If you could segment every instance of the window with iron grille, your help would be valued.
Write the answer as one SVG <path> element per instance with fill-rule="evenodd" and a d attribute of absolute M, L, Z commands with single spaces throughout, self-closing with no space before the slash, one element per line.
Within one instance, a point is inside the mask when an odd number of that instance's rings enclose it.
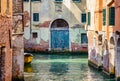
<path fill-rule="evenodd" d="M 91 14 L 92 13 L 88 12 L 88 25 L 92 24 L 90 23 L 91 21 Z"/>
<path fill-rule="evenodd" d="M 86 33 L 82 33 L 81 36 L 81 44 L 87 44 L 88 43 L 87 34 Z"/>
<path fill-rule="evenodd" d="M 38 36 L 37 32 L 33 32 L 32 35 L 33 38 L 37 38 Z"/>

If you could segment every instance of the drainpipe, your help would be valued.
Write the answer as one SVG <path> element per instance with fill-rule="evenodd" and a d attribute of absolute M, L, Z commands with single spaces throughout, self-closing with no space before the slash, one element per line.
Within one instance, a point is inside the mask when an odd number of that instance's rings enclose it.
<path fill-rule="evenodd" d="M 30 1 L 30 41 L 32 38 L 32 5 L 31 0 Z"/>

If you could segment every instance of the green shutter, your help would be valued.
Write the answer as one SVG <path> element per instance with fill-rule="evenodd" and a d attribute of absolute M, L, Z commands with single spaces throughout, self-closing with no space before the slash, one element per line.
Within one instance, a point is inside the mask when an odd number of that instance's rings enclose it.
<path fill-rule="evenodd" d="M 92 13 L 88 12 L 88 25 L 90 25 L 90 24 L 91 20 L 90 22 L 91 18 L 91 14 Z"/>
<path fill-rule="evenodd" d="M 103 25 L 106 25 L 106 9 L 103 9 Z"/>
<path fill-rule="evenodd" d="M 115 8 L 114 7 L 110 7 L 109 10 L 109 25 L 115 25 Z"/>
<path fill-rule="evenodd" d="M 82 23 L 85 23 L 86 21 L 86 14 L 84 12 L 82 15 L 81 21 L 82 19 Z"/>

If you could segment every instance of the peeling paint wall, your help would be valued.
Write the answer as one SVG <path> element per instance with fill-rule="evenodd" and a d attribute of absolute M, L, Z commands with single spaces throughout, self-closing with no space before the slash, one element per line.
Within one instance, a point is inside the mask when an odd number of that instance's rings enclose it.
<path fill-rule="evenodd" d="M 84 13 L 85 13 L 86 5 L 85 7 L 86 1 L 87 0 L 81 0 L 81 2 L 74 2 L 70 0 L 65 0 L 61 3 L 57 3 L 52 0 L 42 0 L 41 2 L 37 1 L 37 2 L 34 1 L 30 3 L 30 0 L 29 2 L 25 2 L 24 0 L 24 12 L 26 20 L 24 20 L 24 28 L 25 34 L 24 32 L 24 37 L 25 43 L 24 41 L 25 46 L 25 50 L 31 50 L 31 49 L 36 51 L 37 50 L 42 51 L 42 50 L 46 51 L 51 50 L 51 24 L 57 19 L 63 19 L 68 23 L 69 27 L 69 40 L 70 38 L 69 45 L 69 50 L 74 51 L 79 51 L 84 50 L 82 51 L 87 51 L 87 45 L 82 45 L 81 42 L 81 33 L 86 33 L 86 30 L 85 32 L 84 27 L 85 23 L 82 23 L 81 20 L 81 14 Z M 33 18 L 33 13 L 38 13 L 39 15 L 39 21 L 34 21 Z M 32 36 L 36 31 L 37 33 L 37 38 L 33 38 Z M 32 19 L 29 19 L 30 18 Z"/>

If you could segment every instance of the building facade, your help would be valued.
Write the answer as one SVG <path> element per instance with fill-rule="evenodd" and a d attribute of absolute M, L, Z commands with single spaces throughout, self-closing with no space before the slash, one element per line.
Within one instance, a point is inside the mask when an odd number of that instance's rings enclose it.
<path fill-rule="evenodd" d="M 119 53 L 120 47 L 119 49 L 120 45 L 120 22 L 119 24 L 120 18 L 119 20 L 120 14 L 120 7 L 119 3 L 120 5 L 120 0 L 114 0 L 115 8 L 115 27 L 113 29 L 114 33 L 113 31 L 114 38 L 112 39 L 114 39 L 113 44 L 115 55 L 116 59 L 115 57 L 115 73 L 118 81 L 120 80 L 120 62 L 119 64 L 120 60 L 120 51 Z"/>
<path fill-rule="evenodd" d="M 119 9 L 118 5 L 120 2 L 119 0 L 105 0 L 107 1 L 101 0 L 95 0 L 95 3 L 91 3 L 94 1 L 88 0 L 87 1 L 87 17 L 88 25 L 87 23 L 86 28 L 88 36 L 88 42 L 89 60 L 89 64 L 99 69 L 100 68 L 102 67 L 103 68 L 103 72 L 111 77 L 115 77 L 114 76 L 118 79 L 116 80 L 119 81 L 120 74 L 119 71 L 120 66 L 119 63 L 119 31 Z"/>
<path fill-rule="evenodd" d="M 23 26 L 23 14 L 24 16 L 23 11 L 23 0 L 12 0 L 13 3 L 12 8 L 13 12 L 12 23 L 12 81 L 24 81 L 24 44 L 23 40 L 24 42 L 23 37 L 24 32 L 23 29 L 24 29 Z"/>
<path fill-rule="evenodd" d="M 25 33 L 24 34 L 24 38 L 25 50 L 29 51 L 33 50 L 34 51 L 62 51 L 60 50 L 67 51 L 87 51 L 87 37 L 85 29 L 84 31 L 84 27 L 86 20 L 86 12 L 85 14 L 86 6 L 86 0 L 31 0 L 33 1 L 28 0 L 24 0 L 24 29 Z"/>
<path fill-rule="evenodd" d="M 12 54 L 11 41 L 12 23 L 12 0 L 0 0 L 0 81 L 11 81 L 12 71 Z"/>

